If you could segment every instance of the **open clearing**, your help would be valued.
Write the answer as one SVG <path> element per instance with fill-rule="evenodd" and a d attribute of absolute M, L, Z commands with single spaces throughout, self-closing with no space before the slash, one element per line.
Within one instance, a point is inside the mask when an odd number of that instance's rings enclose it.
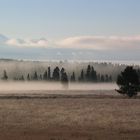
<path fill-rule="evenodd" d="M 20 94 L 14 92 L 9 94 L 1 93 L 0 100 L 0 140 L 113 140 L 140 140 L 140 101 L 139 97 L 135 99 L 130 99 L 123 97 L 118 94 L 114 94 L 114 97 L 111 93 L 114 91 L 107 91 L 101 92 L 93 91 L 56 91 L 55 90 L 53 95 L 50 93 L 54 91 L 42 91 L 38 91 L 38 94 L 33 92 L 33 90 L 31 94 L 25 91 Z M 102 94 L 106 92 L 106 95 Z M 96 93 L 92 95 L 93 92 Z"/>

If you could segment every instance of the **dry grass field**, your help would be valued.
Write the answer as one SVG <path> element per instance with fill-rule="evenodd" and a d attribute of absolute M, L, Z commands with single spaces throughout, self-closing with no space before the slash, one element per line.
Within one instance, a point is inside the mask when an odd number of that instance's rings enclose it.
<path fill-rule="evenodd" d="M 140 98 L 130 99 L 119 96 L 100 95 L 100 96 L 93 95 L 83 96 L 78 95 L 72 96 L 68 95 L 66 96 L 62 95 L 46 96 L 39 98 L 39 94 L 34 99 L 32 94 L 29 98 L 26 96 L 20 97 L 16 97 L 16 92 L 13 97 L 7 95 L 5 96 L 1 95 L 0 100 L 0 140 L 140 140 Z M 71 91 L 73 95 L 75 91 Z M 89 92 L 83 91 L 87 94 Z"/>

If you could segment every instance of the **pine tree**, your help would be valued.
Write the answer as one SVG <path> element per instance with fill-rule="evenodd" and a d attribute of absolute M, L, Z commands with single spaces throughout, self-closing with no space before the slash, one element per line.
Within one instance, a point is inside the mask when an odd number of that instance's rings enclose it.
<path fill-rule="evenodd" d="M 76 81 L 75 77 L 75 73 L 73 72 L 71 76 L 71 82 L 75 82 Z"/>
<path fill-rule="evenodd" d="M 101 75 L 101 82 L 105 82 L 105 80 L 104 75 Z"/>
<path fill-rule="evenodd" d="M 31 80 L 30 77 L 30 76 L 28 72 L 27 79 L 29 82 Z"/>
<path fill-rule="evenodd" d="M 118 76 L 117 81 L 117 83 L 120 89 L 116 91 L 122 94 L 125 94 L 129 96 L 130 97 L 135 96 L 133 95 L 137 95 L 137 94 L 140 90 L 140 83 L 138 74 L 136 70 L 131 66 L 127 66 L 123 72 L 120 72 L 122 73 Z"/>
<path fill-rule="evenodd" d="M 60 71 L 59 67 L 56 67 L 53 72 L 53 80 L 58 81 L 60 80 Z"/>
<path fill-rule="evenodd" d="M 81 73 L 79 79 L 80 82 L 83 82 L 84 80 L 84 70 L 82 68 Z"/>
<path fill-rule="evenodd" d="M 2 78 L 3 80 L 7 80 L 8 78 L 6 70 L 4 70 L 3 73 L 3 77 Z"/>
<path fill-rule="evenodd" d="M 109 77 L 106 73 L 105 77 L 105 81 L 108 82 L 109 82 Z"/>
<path fill-rule="evenodd" d="M 48 77 L 47 70 L 46 70 L 43 75 L 43 80 L 48 80 Z"/>
<path fill-rule="evenodd" d="M 38 80 L 38 76 L 36 70 L 33 77 L 33 80 Z"/>
<path fill-rule="evenodd" d="M 90 75 L 91 71 L 91 66 L 89 64 L 87 68 L 86 79 L 88 81 L 92 80 L 91 79 Z"/>
<path fill-rule="evenodd" d="M 51 69 L 52 68 L 48 67 L 48 80 L 51 80 Z"/>
<path fill-rule="evenodd" d="M 91 71 L 91 78 L 90 76 L 91 80 L 91 81 L 96 82 L 97 80 L 97 76 L 96 72 L 92 66 Z"/>

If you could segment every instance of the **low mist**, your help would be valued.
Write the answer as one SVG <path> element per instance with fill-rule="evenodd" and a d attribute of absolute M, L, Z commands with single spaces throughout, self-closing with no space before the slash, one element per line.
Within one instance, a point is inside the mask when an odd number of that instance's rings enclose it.
<path fill-rule="evenodd" d="M 114 83 L 91 83 L 93 84 L 87 83 L 70 83 L 67 85 L 62 84 L 62 83 L 46 82 L 16 82 L 8 81 L 10 82 L 6 81 L 8 82 L 0 82 L 0 89 L 1 93 L 3 91 L 32 91 L 36 90 L 35 91 L 39 90 L 39 91 L 43 90 L 41 91 L 54 90 L 84 90 L 82 91 L 87 90 L 113 90 L 117 88 L 117 85 Z"/>

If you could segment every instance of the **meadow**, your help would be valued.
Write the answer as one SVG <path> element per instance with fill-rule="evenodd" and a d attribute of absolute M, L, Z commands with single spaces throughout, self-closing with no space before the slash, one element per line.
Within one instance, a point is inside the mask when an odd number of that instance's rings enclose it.
<path fill-rule="evenodd" d="M 28 90 L 24 91 L 11 91 L 5 95 L 6 91 L 2 92 L 1 90 L 0 103 L 0 139 L 3 140 L 96 140 L 122 140 L 140 140 L 140 105 L 139 96 L 135 98 L 131 99 L 120 95 L 113 90 L 86 90 L 82 91 L 78 90 L 46 90 L 39 91 Z"/>

